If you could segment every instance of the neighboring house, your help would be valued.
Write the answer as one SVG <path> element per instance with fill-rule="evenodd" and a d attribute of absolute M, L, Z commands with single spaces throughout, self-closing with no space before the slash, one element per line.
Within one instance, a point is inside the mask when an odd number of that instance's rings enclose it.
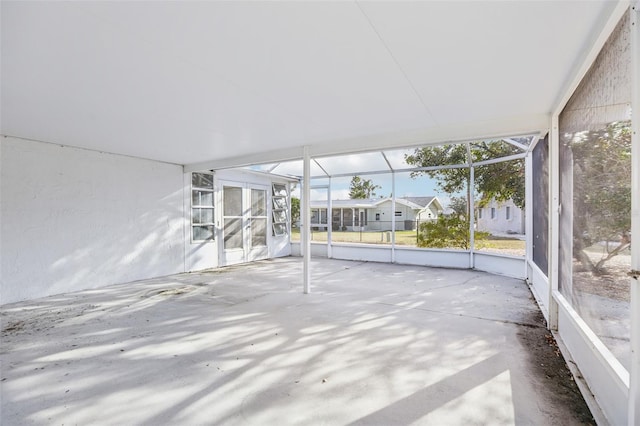
<path fill-rule="evenodd" d="M 518 234 L 523 235 L 525 232 L 525 218 L 524 211 L 515 205 L 513 201 L 509 200 L 502 202 L 491 200 L 488 204 L 481 208 L 477 208 L 476 222 L 477 224 L 476 230 L 481 231 L 488 232 L 495 235 L 509 235 Z"/>
<path fill-rule="evenodd" d="M 394 211 L 392 208 L 392 198 L 374 199 L 364 199 L 332 200 L 332 207 L 331 222 L 333 230 L 358 231 L 380 231 L 391 230 L 393 216 L 396 223 L 396 230 L 411 230 L 415 229 L 417 221 L 423 221 L 436 220 L 444 209 L 437 197 L 404 197 L 396 199 Z M 311 227 L 318 229 L 326 229 L 328 223 L 327 219 L 328 201 L 311 201 Z"/>

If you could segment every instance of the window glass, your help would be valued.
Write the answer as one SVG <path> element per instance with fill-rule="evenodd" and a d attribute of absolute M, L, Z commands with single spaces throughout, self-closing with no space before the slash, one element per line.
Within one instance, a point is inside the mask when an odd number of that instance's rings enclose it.
<path fill-rule="evenodd" d="M 224 249 L 239 249 L 243 248 L 242 218 L 224 218 Z"/>
<path fill-rule="evenodd" d="M 192 213 L 193 215 L 193 224 L 211 224 L 214 222 L 213 217 L 213 209 L 198 208 L 194 208 Z"/>
<path fill-rule="evenodd" d="M 276 223 L 285 223 L 286 221 L 286 212 L 284 211 L 274 211 L 273 214 L 273 221 Z"/>
<path fill-rule="evenodd" d="M 192 193 L 192 206 L 213 206 L 213 192 L 209 191 L 193 190 Z"/>
<path fill-rule="evenodd" d="M 263 218 L 252 218 L 250 226 L 251 232 L 251 243 L 253 247 L 260 246 L 266 246 L 266 238 L 267 220 Z"/>
<path fill-rule="evenodd" d="M 251 215 L 255 217 L 256 216 L 266 216 L 266 191 L 257 189 L 251 189 Z"/>
<path fill-rule="evenodd" d="M 272 232 L 274 236 L 282 236 L 287 234 L 287 227 L 289 215 L 289 210 L 288 189 L 286 184 L 273 183 L 272 188 Z M 295 214 L 299 216 L 299 199 L 297 198 L 291 200 L 292 210 L 295 210 Z M 294 220 L 298 219 L 296 216 Z"/>
<path fill-rule="evenodd" d="M 198 188 L 213 189 L 213 174 L 207 173 L 199 173 L 195 172 L 197 173 L 192 173 L 192 186 Z"/>
<path fill-rule="evenodd" d="M 193 240 L 196 241 L 214 240 L 214 228 L 213 224 L 208 226 L 192 226 L 193 232 Z"/>
<path fill-rule="evenodd" d="M 286 235 L 287 229 L 285 224 L 281 223 L 274 223 L 273 227 L 274 231 L 274 235 L 279 236 Z"/>
<path fill-rule="evenodd" d="M 242 187 L 235 187 L 225 186 L 223 192 L 223 208 L 224 216 L 242 216 Z"/>
<path fill-rule="evenodd" d="M 192 188 L 191 193 L 192 207 L 191 211 L 192 241 L 210 241 L 214 240 L 214 207 L 213 174 L 208 173 L 197 172 L 192 174 Z M 207 225 L 205 226 L 194 226 L 196 225 Z"/>
<path fill-rule="evenodd" d="M 273 196 L 287 196 L 287 190 L 286 185 L 282 184 L 273 184 Z"/>
<path fill-rule="evenodd" d="M 287 200 L 284 198 L 274 198 L 273 200 L 274 208 L 279 209 L 286 209 L 287 207 Z"/>

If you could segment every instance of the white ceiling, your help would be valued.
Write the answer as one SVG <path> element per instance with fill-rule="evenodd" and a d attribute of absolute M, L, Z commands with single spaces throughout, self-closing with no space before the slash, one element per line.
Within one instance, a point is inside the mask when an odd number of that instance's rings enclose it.
<path fill-rule="evenodd" d="M 311 145 L 312 153 L 326 154 L 375 148 L 535 131 L 547 126 L 550 113 L 616 3 L 604 1 L 544 1 L 306 2 L 2 2 L 2 134 L 182 164 L 225 164 L 299 156 L 301 145 Z"/>

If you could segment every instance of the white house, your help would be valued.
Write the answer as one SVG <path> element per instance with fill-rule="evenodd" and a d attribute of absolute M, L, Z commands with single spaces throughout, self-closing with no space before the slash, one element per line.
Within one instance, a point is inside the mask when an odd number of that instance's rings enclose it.
<path fill-rule="evenodd" d="M 359 231 L 360 230 L 373 231 L 392 230 L 392 216 L 396 221 L 395 230 L 414 230 L 418 221 L 436 220 L 443 210 L 442 205 L 436 196 L 425 196 L 423 197 L 404 197 L 396 199 L 395 209 L 392 209 L 392 198 L 371 199 L 332 200 L 332 230 L 338 230 Z M 311 226 L 320 229 L 326 229 L 328 223 L 327 219 L 328 201 L 311 201 Z"/>
<path fill-rule="evenodd" d="M 525 211 L 520 209 L 511 199 L 503 202 L 499 202 L 492 200 L 485 206 L 477 209 L 476 222 L 478 231 L 488 232 L 495 235 L 505 234 L 510 235 L 521 235 L 525 234 Z"/>

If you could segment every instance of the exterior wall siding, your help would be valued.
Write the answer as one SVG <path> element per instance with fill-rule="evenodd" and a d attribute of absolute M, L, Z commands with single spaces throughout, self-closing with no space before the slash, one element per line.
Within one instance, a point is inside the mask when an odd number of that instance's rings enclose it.
<path fill-rule="evenodd" d="M 184 270 L 184 246 L 185 224 L 183 212 L 183 170 L 180 166 L 13 138 L 4 136 L 1 141 L 1 232 L 2 304 L 111 284 L 176 273 Z"/>

